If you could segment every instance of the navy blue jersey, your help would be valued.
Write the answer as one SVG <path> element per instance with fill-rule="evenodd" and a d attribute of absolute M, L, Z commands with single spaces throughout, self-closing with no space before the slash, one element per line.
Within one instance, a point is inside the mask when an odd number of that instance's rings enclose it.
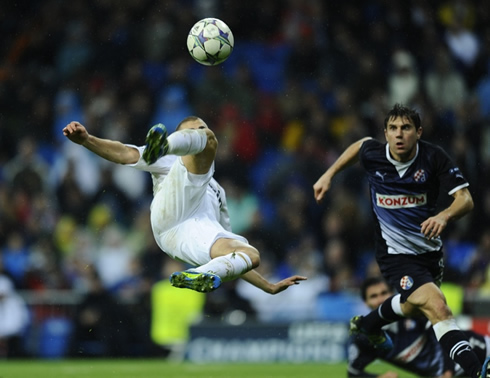
<path fill-rule="evenodd" d="M 350 338 L 348 349 L 348 377 L 360 376 L 364 377 L 377 375 L 370 375 L 365 371 L 365 367 L 377 359 L 386 361 L 420 376 L 429 376 L 434 377 L 442 375 L 445 369 L 446 360 L 443 351 L 434 334 L 426 318 L 418 318 L 414 319 L 405 319 L 391 324 L 382 328 L 391 336 L 394 346 L 389 352 L 376 350 L 369 342 L 366 336 L 360 335 Z"/>
<path fill-rule="evenodd" d="M 438 196 L 441 191 L 449 195 L 469 185 L 459 170 L 444 151 L 440 147 L 424 141 L 418 141 L 416 156 L 411 160 L 403 163 L 395 160 L 390 156 L 388 144 L 371 139 L 364 142 L 361 147 L 359 156 L 361 165 L 366 171 L 370 187 L 372 206 L 377 222 L 376 232 L 377 254 L 409 254 L 413 255 L 442 250 L 442 242 L 440 238 L 427 239 L 420 231 L 421 223 L 435 214 Z"/>
<path fill-rule="evenodd" d="M 460 376 L 465 373 L 460 366 L 454 363 L 444 351 L 436 338 L 429 321 L 423 317 L 409 319 L 404 319 L 388 325 L 382 328 L 390 335 L 393 342 L 393 348 L 388 352 L 375 349 L 364 334 L 353 336 L 349 339 L 348 350 L 348 377 L 374 377 L 377 375 L 366 372 L 366 367 L 378 358 L 419 376 L 428 377 L 436 377 L 449 370 L 456 376 Z M 490 337 L 481 335 L 471 331 L 464 331 L 473 350 L 482 364 L 489 354 Z"/>

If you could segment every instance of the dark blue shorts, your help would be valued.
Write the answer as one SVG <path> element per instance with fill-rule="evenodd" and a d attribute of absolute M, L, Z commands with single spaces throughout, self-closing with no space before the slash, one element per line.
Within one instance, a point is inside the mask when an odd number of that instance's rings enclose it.
<path fill-rule="evenodd" d="M 443 251 L 431 252 L 418 255 L 388 254 L 377 257 L 377 261 L 383 276 L 401 295 L 401 303 L 405 302 L 410 295 L 419 287 L 429 282 L 433 282 L 439 287 L 442 282 L 444 266 L 443 259 Z"/>

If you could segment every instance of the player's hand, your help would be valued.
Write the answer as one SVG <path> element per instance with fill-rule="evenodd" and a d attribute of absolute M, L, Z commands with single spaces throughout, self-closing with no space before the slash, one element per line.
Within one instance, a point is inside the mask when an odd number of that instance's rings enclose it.
<path fill-rule="evenodd" d="M 330 189 L 331 183 L 331 179 L 327 174 L 323 174 L 317 181 L 313 186 L 314 193 L 314 197 L 317 203 L 321 203 L 325 196 L 326 192 Z"/>
<path fill-rule="evenodd" d="M 270 294 L 277 294 L 285 290 L 289 287 L 295 285 L 299 285 L 300 281 L 307 280 L 307 277 L 296 275 L 289 277 L 277 283 L 272 285 L 272 286 Z"/>
<path fill-rule="evenodd" d="M 83 125 L 78 122 L 74 121 L 72 121 L 62 130 L 63 134 L 64 135 L 70 140 L 75 143 L 80 144 L 82 144 L 88 139 L 89 135 L 86 129 Z"/>
<path fill-rule="evenodd" d="M 376 376 L 379 378 L 398 378 L 399 376 L 396 372 L 390 371 L 388 371 L 383 374 Z"/>
<path fill-rule="evenodd" d="M 453 371 L 449 370 L 447 370 L 438 378 L 450 378 L 454 377 Z"/>
<path fill-rule="evenodd" d="M 447 218 L 443 215 L 439 214 L 429 218 L 422 223 L 421 224 L 421 232 L 426 238 L 430 240 L 437 237 L 441 235 L 442 231 L 446 228 L 447 224 Z"/>

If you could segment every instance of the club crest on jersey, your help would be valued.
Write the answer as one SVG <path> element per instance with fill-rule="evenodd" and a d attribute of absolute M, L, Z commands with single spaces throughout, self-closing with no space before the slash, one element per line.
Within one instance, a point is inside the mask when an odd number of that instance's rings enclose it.
<path fill-rule="evenodd" d="M 401 278 L 400 283 L 400 287 L 404 290 L 410 290 L 412 287 L 414 282 L 411 276 L 405 276 Z"/>
<path fill-rule="evenodd" d="M 416 182 L 425 182 L 426 180 L 426 173 L 424 169 L 420 169 L 416 171 L 413 177 Z"/>
<path fill-rule="evenodd" d="M 427 201 L 427 194 L 425 193 L 414 195 L 405 194 L 403 195 L 385 195 L 376 193 L 376 203 L 378 207 L 389 208 L 393 209 L 404 208 L 409 208 L 426 205 Z"/>

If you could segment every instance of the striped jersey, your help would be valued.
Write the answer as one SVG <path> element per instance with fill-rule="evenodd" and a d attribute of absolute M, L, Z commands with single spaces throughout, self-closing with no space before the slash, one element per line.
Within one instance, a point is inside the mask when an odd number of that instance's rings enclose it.
<path fill-rule="evenodd" d="M 348 352 L 348 377 L 360 376 L 365 377 L 374 377 L 377 375 L 371 375 L 365 371 L 366 367 L 377 359 L 383 360 L 393 364 L 420 376 L 429 376 L 433 377 L 440 376 L 447 368 L 444 364 L 448 362 L 443 353 L 442 349 L 430 327 L 430 323 L 424 318 L 416 318 L 412 319 L 405 319 L 391 324 L 382 328 L 390 335 L 394 344 L 393 348 L 389 351 L 382 351 L 375 349 L 364 335 L 353 336 L 349 339 Z"/>
<path fill-rule="evenodd" d="M 367 372 L 366 368 L 378 358 L 417 375 L 425 377 L 436 377 L 449 370 L 456 376 L 463 376 L 464 372 L 460 365 L 454 363 L 443 350 L 434 333 L 429 321 L 423 317 L 404 319 L 390 324 L 382 328 L 390 335 L 393 342 L 393 348 L 389 351 L 381 351 L 373 347 L 366 336 L 362 334 L 350 337 L 348 343 L 348 377 L 375 377 L 379 375 Z M 490 336 L 482 335 L 470 330 L 464 332 L 472 348 L 482 364 L 490 353 Z"/>
<path fill-rule="evenodd" d="M 415 255 L 433 251 L 438 251 L 443 247 L 440 237 L 429 240 L 420 232 L 422 222 L 435 214 L 440 192 L 450 195 L 469 185 L 459 169 L 452 161 L 442 148 L 424 141 L 418 141 L 415 157 L 407 162 L 398 162 L 391 157 L 388 144 L 371 139 L 363 142 L 359 156 L 361 165 L 366 171 L 370 189 L 372 208 L 376 218 L 376 234 L 377 254 L 406 254 Z"/>

